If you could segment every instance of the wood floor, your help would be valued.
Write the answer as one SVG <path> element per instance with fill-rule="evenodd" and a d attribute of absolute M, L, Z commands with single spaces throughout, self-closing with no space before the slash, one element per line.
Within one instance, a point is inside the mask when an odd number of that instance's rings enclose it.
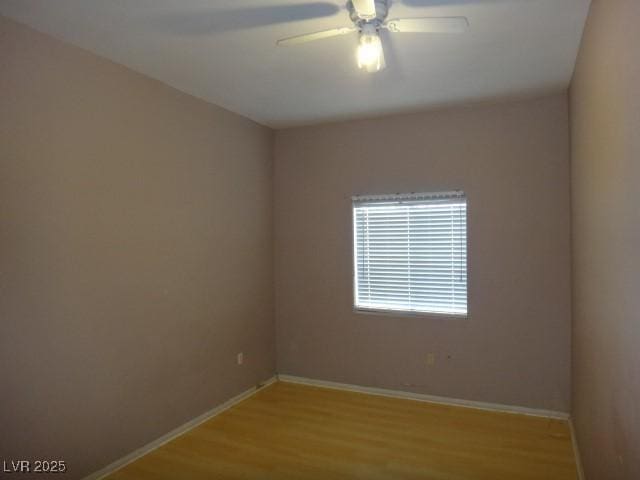
<path fill-rule="evenodd" d="M 261 390 L 250 398 L 109 476 L 110 480 L 155 479 L 285 479 L 289 480 L 366 479 L 376 480 L 407 479 L 454 480 L 576 480 L 577 476 L 568 425 L 565 421 L 463 408 L 279 382 Z"/>

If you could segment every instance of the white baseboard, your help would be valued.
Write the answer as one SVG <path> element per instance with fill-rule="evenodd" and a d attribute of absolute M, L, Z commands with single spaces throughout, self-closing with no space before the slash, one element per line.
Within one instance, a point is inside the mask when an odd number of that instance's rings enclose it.
<path fill-rule="evenodd" d="M 526 415 L 565 420 L 569 420 L 569 413 L 524 407 L 490 403 L 444 397 L 403 391 L 355 385 L 307 378 L 283 374 L 278 374 L 278 380 L 285 382 L 295 383 L 377 395 L 396 398 L 407 399 L 439 404 L 452 405 L 461 407 L 493 411 Z"/>
<path fill-rule="evenodd" d="M 100 470 L 85 477 L 83 480 L 98 480 L 114 472 L 183 434 L 203 423 L 211 418 L 216 416 L 254 394 L 261 388 L 276 382 L 278 377 L 274 376 L 269 379 L 245 391 L 208 411 L 171 431 L 138 449 L 106 466 Z"/>
<path fill-rule="evenodd" d="M 578 475 L 578 480 L 585 480 L 585 476 L 580 452 L 573 420 L 571 417 L 569 420 L 569 424 L 571 435 L 572 443 L 576 464 Z"/>

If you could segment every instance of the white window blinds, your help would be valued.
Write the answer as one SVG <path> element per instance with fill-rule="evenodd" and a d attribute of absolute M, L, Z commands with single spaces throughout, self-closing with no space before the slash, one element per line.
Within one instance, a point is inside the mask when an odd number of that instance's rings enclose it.
<path fill-rule="evenodd" d="M 467 315 L 467 253 L 466 198 L 463 192 L 447 192 L 434 194 L 416 194 L 353 198 L 354 258 L 354 286 L 355 308 L 365 310 L 421 312 L 460 315 Z"/>

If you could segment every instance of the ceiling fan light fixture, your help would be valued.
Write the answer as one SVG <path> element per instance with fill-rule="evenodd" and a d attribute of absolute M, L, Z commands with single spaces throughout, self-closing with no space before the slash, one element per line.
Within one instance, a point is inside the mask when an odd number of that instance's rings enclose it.
<path fill-rule="evenodd" d="M 379 35 L 379 31 L 383 29 L 390 33 L 450 33 L 462 33 L 469 29 L 468 19 L 462 16 L 452 17 L 419 17 L 387 19 L 392 0 L 346 0 L 346 8 L 353 26 L 346 26 L 282 38 L 275 43 L 280 46 L 295 45 L 344 35 L 354 32 L 359 32 L 359 41 L 356 58 L 359 68 L 371 72 L 378 72 L 386 67 L 385 55 Z"/>
<path fill-rule="evenodd" d="M 381 41 L 376 30 L 372 31 L 363 31 L 360 35 L 360 39 L 357 53 L 358 67 L 369 72 L 377 72 L 383 68 L 383 54 Z"/>

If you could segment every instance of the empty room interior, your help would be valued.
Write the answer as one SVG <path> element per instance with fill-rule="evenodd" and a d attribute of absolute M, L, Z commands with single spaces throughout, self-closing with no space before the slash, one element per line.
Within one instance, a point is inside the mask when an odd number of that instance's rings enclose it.
<path fill-rule="evenodd" d="M 640 0 L 0 0 L 0 477 L 10 479 L 229 480 L 640 480 Z"/>

